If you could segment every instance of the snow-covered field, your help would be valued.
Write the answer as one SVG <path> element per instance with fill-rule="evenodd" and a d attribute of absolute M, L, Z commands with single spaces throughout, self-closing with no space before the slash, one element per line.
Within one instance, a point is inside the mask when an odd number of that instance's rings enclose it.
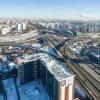
<path fill-rule="evenodd" d="M 32 47 L 37 48 L 41 48 L 46 44 L 42 43 L 34 43 L 33 45 L 32 43 Z"/>
<path fill-rule="evenodd" d="M 39 49 L 43 51 L 44 51 L 55 56 L 56 56 L 56 54 L 53 50 L 52 47 L 48 46 L 46 46 Z"/>
<path fill-rule="evenodd" d="M 11 79 L 7 79 L 2 81 L 3 83 L 4 89 L 7 95 L 7 100 L 18 100 L 17 92 L 15 87 L 14 80 L 13 78 L 9 78 Z M 0 100 L 1 100 L 1 99 L 0 98 Z"/>
<path fill-rule="evenodd" d="M 19 90 L 20 98 L 22 100 L 50 100 L 50 99 L 45 90 L 41 84 L 40 81 L 35 81 L 30 83 L 29 83 L 19 86 Z"/>
<path fill-rule="evenodd" d="M 4 100 L 4 98 L 2 94 L 0 92 L 0 100 Z"/>

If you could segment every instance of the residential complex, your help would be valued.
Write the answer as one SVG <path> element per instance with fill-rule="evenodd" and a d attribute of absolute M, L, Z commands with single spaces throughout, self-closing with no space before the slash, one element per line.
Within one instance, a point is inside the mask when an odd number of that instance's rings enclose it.
<path fill-rule="evenodd" d="M 26 29 L 26 23 L 19 23 L 17 24 L 16 25 L 15 30 L 18 31 L 18 32 Z"/>
<path fill-rule="evenodd" d="M 24 54 L 22 55 L 18 53 L 20 52 L 23 50 L 25 50 L 21 48 L 23 47 L 9 46 L 9 49 L 11 53 L 11 56 L 10 53 L 5 55 L 2 51 L 3 51 L 3 47 L 1 47 L 0 65 L 0 69 L 1 77 L 0 75 L 1 81 L 0 88 L 2 91 L 4 98 L 6 98 L 8 100 L 14 99 L 15 97 L 15 100 L 31 100 L 29 99 L 39 100 L 43 99 L 44 100 L 73 100 L 74 98 L 74 90 L 75 82 L 74 84 L 75 79 L 75 75 L 66 68 L 66 66 L 61 63 L 50 55 L 46 53 L 35 53 L 31 55 Z M 17 59 L 17 63 L 15 63 L 15 60 L 12 60 L 16 58 Z M 1 98 L 3 98 L 2 96 Z"/>
<path fill-rule="evenodd" d="M 52 57 L 45 54 L 36 54 L 38 55 L 30 56 L 25 58 L 24 56 L 21 61 L 21 58 L 19 58 L 19 63 L 18 61 L 19 67 L 18 71 L 19 73 L 19 84 L 22 85 L 33 81 L 40 80 L 41 80 L 41 82 L 44 88 L 49 96 L 51 100 L 73 100 L 74 96 L 74 79 L 75 75 L 72 73 L 64 66 L 57 61 L 52 58 Z"/>
<path fill-rule="evenodd" d="M 1 78 L 0 85 L 0 94 L 1 94 L 0 98 L 3 98 L 8 100 L 12 99 L 13 100 L 16 96 L 16 100 L 68 100 L 73 100 L 78 97 L 81 100 L 92 98 L 96 100 L 98 100 L 99 96 L 99 77 L 100 71 L 99 73 L 100 52 L 99 48 L 100 44 L 99 37 L 100 39 L 99 28 L 99 24 L 87 22 L 61 21 L 61 20 L 38 21 L 33 23 L 33 21 L 22 21 L 18 21 L 12 22 L 13 27 L 10 30 L 10 32 L 7 32 L 4 36 L 0 35 L 0 80 Z M 11 24 L 11 22 L 7 22 L 6 24 Z M 69 72 L 73 70 L 74 74 L 72 72 Z M 89 91 L 91 91 L 92 95 L 91 95 Z M 76 79 L 74 75 L 75 74 L 76 74 Z M 89 61 L 94 60 L 91 62 Z M 16 25 L 15 27 L 13 26 Z"/>
<path fill-rule="evenodd" d="M 49 29 L 70 29 L 71 28 L 71 24 L 67 23 L 55 22 L 57 23 L 48 22 L 50 23 L 46 22 L 48 23 L 43 22 L 39 22 L 39 26 L 40 25 Z"/>
<path fill-rule="evenodd" d="M 36 23 L 38 23 L 38 24 L 48 29 L 61 30 L 75 31 L 74 32 L 76 31 L 81 32 L 84 34 L 85 32 L 85 34 L 90 33 L 96 33 L 100 32 L 100 28 L 97 22 L 92 22 L 94 23 L 88 22 L 77 22 L 69 21 L 71 22 L 64 21 L 66 22 L 62 21 L 45 21 L 41 22 L 41 21 Z"/>
<path fill-rule="evenodd" d="M 8 33 L 9 33 L 12 28 L 13 27 L 11 27 L 8 25 L 3 25 L 2 27 L 1 25 L 0 31 L 0 35 L 4 35 Z"/>

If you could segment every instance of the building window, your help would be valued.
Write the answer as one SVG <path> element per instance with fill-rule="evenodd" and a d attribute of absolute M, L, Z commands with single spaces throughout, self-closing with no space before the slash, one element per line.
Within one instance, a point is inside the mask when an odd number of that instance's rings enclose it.
<path fill-rule="evenodd" d="M 65 86 L 66 84 L 66 80 L 64 80 L 61 82 L 61 86 Z"/>

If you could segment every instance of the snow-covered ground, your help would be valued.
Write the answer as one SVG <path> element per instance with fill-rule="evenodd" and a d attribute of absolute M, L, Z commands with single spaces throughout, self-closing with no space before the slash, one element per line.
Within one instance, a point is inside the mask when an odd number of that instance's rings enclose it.
<path fill-rule="evenodd" d="M 53 55 L 56 56 L 56 53 L 51 49 L 53 48 L 49 46 L 45 46 L 45 47 L 40 48 L 40 50 L 44 51 Z"/>
<path fill-rule="evenodd" d="M 80 55 L 80 50 L 81 52 L 82 47 L 78 48 L 73 48 L 71 47 L 69 48 L 75 52 Z"/>
<path fill-rule="evenodd" d="M 7 100 L 18 100 L 17 92 L 15 87 L 14 80 L 13 78 L 9 78 L 11 79 L 2 80 L 5 92 L 6 92 L 7 96 Z M 1 99 L 0 98 L 0 100 L 1 100 Z"/>
<path fill-rule="evenodd" d="M 33 37 L 33 38 L 37 38 L 35 37 L 39 36 L 39 34 L 37 30 L 32 31 L 30 33 L 22 34 L 21 34 L 10 36 L 6 36 L 0 37 L 0 42 L 7 42 L 20 41 L 26 40 Z"/>
<path fill-rule="evenodd" d="M 8 65 L 7 64 L 3 64 L 1 67 L 2 72 L 9 72 L 10 70 Z"/>
<path fill-rule="evenodd" d="M 2 73 L 5 73 L 6 71 L 6 73 L 11 71 L 12 69 L 17 68 L 17 64 L 16 66 L 15 63 L 12 61 L 11 61 L 7 64 L 6 62 L 5 64 L 1 62 L 0 63 L 0 71 L 1 69 Z"/>
<path fill-rule="evenodd" d="M 39 49 L 46 52 L 48 52 L 49 49 L 48 46 L 46 46 Z"/>
<path fill-rule="evenodd" d="M 100 60 L 99 57 L 99 53 L 97 54 L 94 52 L 92 52 L 91 55 L 92 55 L 99 60 Z"/>
<path fill-rule="evenodd" d="M 84 42 L 80 41 L 75 41 L 77 42 L 72 43 L 70 47 L 69 48 L 76 53 L 80 55 L 80 52 L 85 43 L 85 40 Z"/>
<path fill-rule="evenodd" d="M 13 62 L 9 62 L 8 64 L 10 68 L 10 70 L 11 70 L 15 68 L 15 63 Z"/>
<path fill-rule="evenodd" d="M 42 43 L 36 43 L 32 44 L 32 47 L 36 48 L 40 48 L 44 46 L 46 44 Z"/>
<path fill-rule="evenodd" d="M 30 83 L 29 83 L 19 86 L 19 90 L 20 98 L 22 100 L 50 100 L 50 99 L 45 90 L 41 84 L 40 81 L 35 81 Z"/>
<path fill-rule="evenodd" d="M 0 92 L 0 100 L 4 100 L 4 98 L 2 94 Z"/>
<path fill-rule="evenodd" d="M 49 53 L 55 56 L 57 55 L 52 48 L 52 47 L 49 46 L 48 49 L 49 49 L 48 52 Z"/>

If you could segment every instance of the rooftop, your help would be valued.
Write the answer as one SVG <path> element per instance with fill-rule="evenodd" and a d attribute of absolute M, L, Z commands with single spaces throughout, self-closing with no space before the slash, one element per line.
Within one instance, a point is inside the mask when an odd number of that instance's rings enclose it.
<path fill-rule="evenodd" d="M 47 67 L 48 70 L 53 74 L 54 74 L 55 78 L 59 81 L 69 77 L 73 77 L 75 75 L 67 69 L 66 66 L 63 65 L 58 61 L 49 55 L 44 53 L 38 53 L 40 54 L 29 55 L 31 56 L 27 55 L 22 57 L 22 59 L 19 59 L 19 62 L 27 62 L 32 61 L 38 59 L 40 59 L 42 64 Z"/>
<path fill-rule="evenodd" d="M 52 57 L 48 55 L 49 56 L 43 57 L 42 56 L 41 61 L 47 68 L 55 77 L 58 81 L 62 80 L 66 78 L 74 76 L 74 74 L 67 69 L 66 66 L 63 65 L 58 61 Z"/>

